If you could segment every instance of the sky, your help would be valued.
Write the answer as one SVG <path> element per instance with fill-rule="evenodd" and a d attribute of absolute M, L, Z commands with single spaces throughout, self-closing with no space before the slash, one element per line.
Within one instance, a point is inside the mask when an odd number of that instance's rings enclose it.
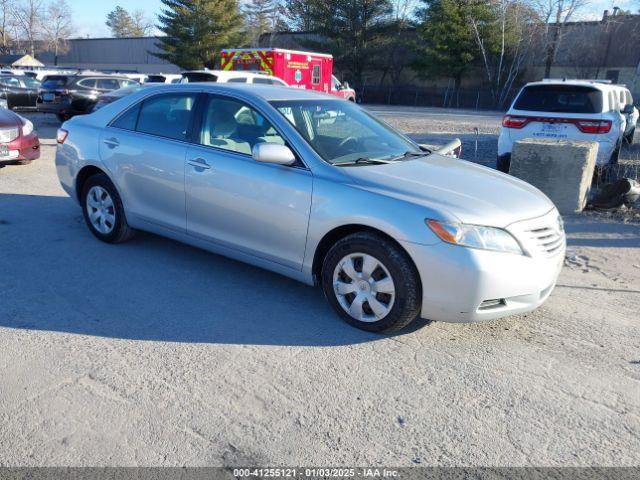
<path fill-rule="evenodd" d="M 106 15 L 118 5 L 120 5 L 128 10 L 143 10 L 149 19 L 155 22 L 161 7 L 161 0 L 67 0 L 74 14 L 75 36 L 96 38 L 109 36 L 109 30 L 105 23 Z M 637 11 L 640 6 L 640 0 L 592 0 L 592 7 L 582 12 L 581 17 L 587 19 L 596 19 L 601 18 L 602 12 L 606 9 L 612 10 L 613 6 Z"/>

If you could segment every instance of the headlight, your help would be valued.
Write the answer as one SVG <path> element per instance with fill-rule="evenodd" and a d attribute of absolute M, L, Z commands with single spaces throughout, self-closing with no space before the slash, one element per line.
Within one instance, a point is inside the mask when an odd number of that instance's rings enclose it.
<path fill-rule="evenodd" d="M 0 108 L 3 108 L 8 109 L 8 104 L 6 99 L 2 98 L 1 100 L 0 98 Z"/>
<path fill-rule="evenodd" d="M 22 127 L 22 132 L 23 136 L 26 136 L 32 133 L 34 128 L 33 123 L 30 121 L 25 119 L 25 122 L 23 126 Z"/>
<path fill-rule="evenodd" d="M 443 241 L 451 244 L 473 248 L 502 252 L 512 253 L 523 255 L 524 253 L 516 239 L 509 233 L 505 230 L 493 227 L 441 222 L 434 220 L 425 220 L 430 229 Z"/>

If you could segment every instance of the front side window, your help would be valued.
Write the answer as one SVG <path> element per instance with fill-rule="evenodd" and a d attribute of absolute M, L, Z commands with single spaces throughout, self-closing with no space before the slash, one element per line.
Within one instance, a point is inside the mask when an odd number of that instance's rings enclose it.
<path fill-rule="evenodd" d="M 166 94 L 154 96 L 143 101 L 137 120 L 136 131 L 140 132 L 178 140 L 186 140 L 189 123 L 196 99 L 196 94 L 188 94 L 176 93 L 174 94 Z"/>
<path fill-rule="evenodd" d="M 231 83 L 246 83 L 247 81 L 246 77 L 233 77 L 235 78 L 231 78 L 226 82 Z"/>
<path fill-rule="evenodd" d="M 90 89 L 95 89 L 96 87 L 96 79 L 83 79 L 77 82 L 79 86 Z"/>
<path fill-rule="evenodd" d="M 583 86 L 567 85 L 533 85 L 524 88 L 518 97 L 513 108 L 517 110 L 528 111 L 569 113 L 601 113 L 603 104 L 602 92 L 595 88 Z"/>
<path fill-rule="evenodd" d="M 332 164 L 350 163 L 360 159 L 381 160 L 388 160 L 403 156 L 409 152 L 417 154 L 421 152 L 418 146 L 389 127 L 380 122 L 353 103 L 336 100 L 299 100 L 297 101 L 277 101 L 271 103 L 296 129 L 324 160 Z"/>
<path fill-rule="evenodd" d="M 255 144 L 267 142 L 285 144 L 284 140 L 270 123 L 256 110 L 236 100 L 211 96 L 208 100 L 203 116 L 199 140 L 200 145 L 210 146 L 243 154 L 250 155 Z"/>
<path fill-rule="evenodd" d="M 256 77 L 253 79 L 253 83 L 256 84 L 261 84 L 272 85 L 275 83 L 270 79 L 268 78 Z"/>

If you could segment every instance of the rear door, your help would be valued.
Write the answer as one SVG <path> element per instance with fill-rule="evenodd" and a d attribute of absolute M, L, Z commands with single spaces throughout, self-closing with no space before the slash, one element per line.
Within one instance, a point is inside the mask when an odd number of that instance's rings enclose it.
<path fill-rule="evenodd" d="M 513 142 L 526 138 L 564 139 L 592 141 L 598 141 L 597 135 L 593 131 L 593 126 L 590 122 L 596 124 L 603 119 L 602 112 L 606 101 L 601 90 L 593 87 L 578 85 L 539 84 L 527 86 L 523 89 L 514 103 L 509 115 L 513 120 L 512 126 L 507 130 Z"/>
<path fill-rule="evenodd" d="M 184 232 L 186 224 L 185 207 L 185 156 L 188 146 L 187 141 L 196 101 L 197 93 L 173 92 L 154 95 L 133 106 L 113 121 L 102 133 L 100 149 L 102 159 L 114 176 L 128 213 L 142 220 L 180 232 Z"/>

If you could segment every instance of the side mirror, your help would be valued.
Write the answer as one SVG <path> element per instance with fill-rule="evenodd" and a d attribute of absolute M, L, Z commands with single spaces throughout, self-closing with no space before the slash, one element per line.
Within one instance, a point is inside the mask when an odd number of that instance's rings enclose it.
<path fill-rule="evenodd" d="M 349 89 L 351 88 L 348 82 L 344 82 L 343 85 L 343 89 Z"/>
<path fill-rule="evenodd" d="M 293 153 L 287 146 L 276 143 L 266 142 L 264 143 L 259 143 L 254 146 L 252 150 L 252 156 L 255 161 L 288 166 L 293 165 L 296 161 L 295 155 Z"/>
<path fill-rule="evenodd" d="M 627 104 L 621 111 L 622 114 L 628 115 L 633 114 L 634 110 L 634 106 L 631 104 Z"/>

